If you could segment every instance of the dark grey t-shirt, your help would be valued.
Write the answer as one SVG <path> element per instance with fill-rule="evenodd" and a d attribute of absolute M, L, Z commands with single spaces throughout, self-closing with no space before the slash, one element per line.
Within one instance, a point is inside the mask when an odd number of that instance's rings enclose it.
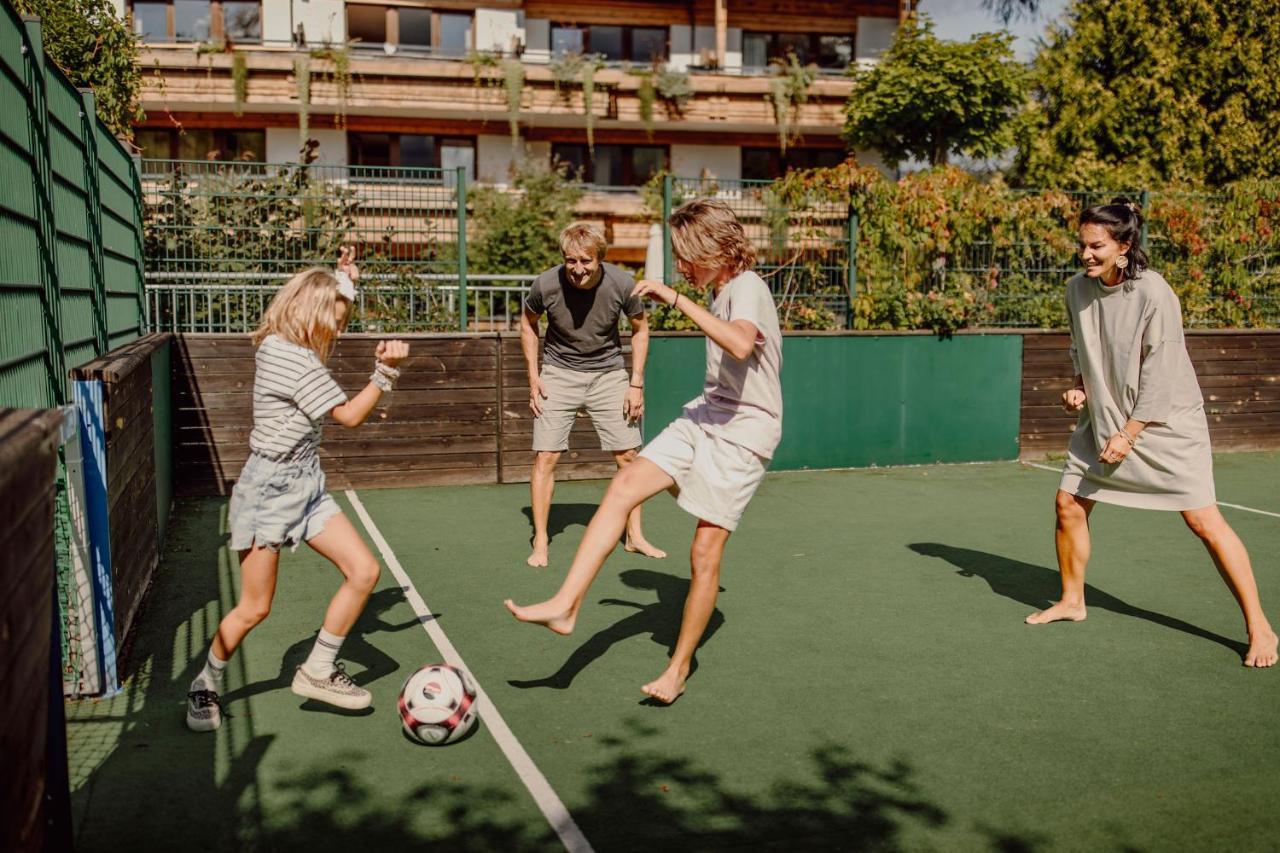
<path fill-rule="evenodd" d="M 635 282 L 629 274 L 613 264 L 602 263 L 602 274 L 598 285 L 588 290 L 576 288 L 568 282 L 561 264 L 541 274 L 533 283 L 524 304 L 533 313 L 547 315 L 548 323 L 544 347 L 544 362 L 568 369 L 595 372 L 624 368 L 625 364 L 620 343 L 619 323 L 621 316 L 634 317 L 643 313 L 643 301 L 631 295 Z"/>

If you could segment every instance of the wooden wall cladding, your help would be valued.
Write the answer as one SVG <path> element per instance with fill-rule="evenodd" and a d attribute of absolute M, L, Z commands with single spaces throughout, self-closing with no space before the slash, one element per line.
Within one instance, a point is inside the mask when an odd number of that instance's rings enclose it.
<path fill-rule="evenodd" d="M 56 411 L 0 408 L 0 546 L 5 556 L 0 565 L 5 594 L 0 600 L 0 628 L 6 652 L 0 659 L 0 747 L 5 767 L 0 784 L 0 850 L 48 850 L 45 811 L 51 663 L 50 635 L 54 611 L 55 544 L 54 539 L 55 483 L 60 417 Z"/>
<path fill-rule="evenodd" d="M 500 337 L 501 342 L 503 398 L 500 482 L 528 482 L 531 473 L 533 417 L 529 405 L 528 369 L 523 355 L 518 333 L 503 333 Z M 601 451 L 598 437 L 590 420 L 584 412 L 580 412 L 570 434 L 568 451 L 561 456 L 556 469 L 556 480 L 610 478 L 617 469 L 611 452 Z M 622 339 L 627 368 L 631 365 L 629 337 L 624 335 Z"/>
<path fill-rule="evenodd" d="M 531 467 L 532 416 L 528 406 L 527 373 L 517 334 L 486 335 L 404 335 L 411 349 L 395 391 L 384 397 L 368 422 L 354 430 L 326 423 L 319 454 L 331 489 L 528 481 Z M 173 357 L 174 487 L 177 495 L 228 495 L 249 453 L 255 349 L 247 335 L 188 334 L 178 337 Z M 611 454 L 601 451 L 591 421 L 582 414 L 571 433 L 570 446 L 557 468 L 557 480 L 609 477 L 616 470 Z M 374 362 L 374 347 L 383 336 L 347 335 L 340 339 L 328 363 L 337 381 L 351 395 L 366 385 Z"/>
<path fill-rule="evenodd" d="M 1212 443 L 1215 450 L 1271 449 L 1280 446 L 1280 330 L 1187 331 L 1186 342 L 1204 397 Z M 1073 377 L 1069 353 L 1069 335 L 1062 332 L 1028 334 L 1024 337 L 1020 437 L 1020 453 L 1024 458 L 1064 452 L 1077 418 L 1061 410 L 1060 396 L 1071 384 Z"/>
<path fill-rule="evenodd" d="M 108 515 L 116 637 L 125 638 L 158 563 L 163 533 L 158 527 L 155 451 L 157 441 L 166 442 L 171 437 L 155 435 L 152 355 L 158 348 L 170 346 L 172 335 L 153 332 L 70 371 L 73 380 L 97 380 L 103 383 L 103 423 L 106 442 Z"/>
<path fill-rule="evenodd" d="M 384 397 L 364 425 L 350 430 L 331 421 L 325 424 L 320 454 L 330 489 L 496 482 L 498 417 L 497 340 L 494 336 L 454 335 L 404 335 L 411 349 L 395 391 Z M 174 359 L 174 453 L 175 491 L 180 495 L 228 494 L 249 454 L 255 350 L 248 335 L 180 335 Z M 328 363 L 337 382 L 352 396 L 368 384 L 377 341 L 386 336 L 346 335 L 340 339 Z"/>

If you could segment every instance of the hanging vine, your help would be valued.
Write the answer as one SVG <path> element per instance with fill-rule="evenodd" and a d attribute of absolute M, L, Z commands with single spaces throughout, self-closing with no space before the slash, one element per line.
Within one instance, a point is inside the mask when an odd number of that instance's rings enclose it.
<path fill-rule="evenodd" d="M 637 97 L 639 104 L 639 113 L 647 134 L 651 139 L 654 127 L 653 116 L 653 109 L 657 94 L 653 72 L 647 71 L 633 71 L 632 73 L 639 77 L 639 85 L 637 91 Z"/>
<path fill-rule="evenodd" d="M 353 82 L 349 44 L 345 44 L 335 47 L 327 44 L 323 47 L 310 51 L 311 58 L 328 62 L 326 81 L 334 85 L 337 97 L 337 105 L 334 115 L 334 128 L 343 129 L 347 126 L 347 119 Z"/>
<path fill-rule="evenodd" d="M 240 117 L 243 113 L 243 107 L 247 100 L 247 80 L 248 76 L 247 61 L 245 55 L 236 51 L 232 56 L 231 72 L 234 96 L 234 114 Z"/>
<path fill-rule="evenodd" d="M 595 73 L 603 67 L 603 62 L 597 55 L 593 55 L 585 61 L 581 71 L 581 76 L 585 117 L 585 122 L 588 150 L 591 156 L 594 156 L 594 133 L 595 119 L 593 107 L 595 84 Z"/>
<path fill-rule="evenodd" d="M 294 65 L 295 80 L 298 103 L 298 124 L 300 145 L 305 146 L 309 138 L 309 115 L 311 102 L 310 71 L 311 58 L 309 54 L 303 54 L 295 58 Z"/>
<path fill-rule="evenodd" d="M 513 147 L 519 143 L 519 124 L 525 77 L 525 72 L 523 64 L 518 58 L 503 60 L 501 64 L 507 104 L 509 129 Z"/>
<path fill-rule="evenodd" d="M 778 59 L 771 60 L 771 66 L 774 70 L 774 75 L 769 82 L 770 92 L 769 96 L 778 128 L 779 147 L 784 154 L 788 146 L 794 139 L 792 117 L 800 105 L 807 102 L 809 89 L 816 78 L 816 70 L 814 66 L 801 64 L 794 53 L 789 53 L 786 60 Z"/>
<path fill-rule="evenodd" d="M 693 96 L 695 92 L 690 76 L 687 72 L 675 70 L 663 65 L 654 67 L 653 79 L 655 87 L 669 114 L 673 118 L 680 118 L 683 114 L 683 110 Z"/>

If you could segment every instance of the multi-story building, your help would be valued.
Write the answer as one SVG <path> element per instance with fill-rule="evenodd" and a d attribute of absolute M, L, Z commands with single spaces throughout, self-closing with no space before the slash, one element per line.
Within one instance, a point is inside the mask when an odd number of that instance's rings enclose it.
<path fill-rule="evenodd" d="M 647 237 L 643 229 L 624 225 L 640 205 L 637 194 L 616 189 L 638 187 L 657 171 L 727 180 L 775 177 L 790 168 L 835 163 L 846 156 L 839 135 L 851 64 L 874 62 L 887 47 L 913 0 L 370 0 L 115 0 L 142 38 L 143 104 L 147 117 L 135 134 L 144 157 L 286 161 L 298 158 L 301 123 L 322 164 L 463 168 L 471 182 L 504 183 L 515 161 L 527 157 L 565 160 L 595 189 L 583 201 L 584 212 L 610 222 L 618 259 L 639 260 Z M 790 54 L 817 72 L 805 87 L 778 70 Z"/>

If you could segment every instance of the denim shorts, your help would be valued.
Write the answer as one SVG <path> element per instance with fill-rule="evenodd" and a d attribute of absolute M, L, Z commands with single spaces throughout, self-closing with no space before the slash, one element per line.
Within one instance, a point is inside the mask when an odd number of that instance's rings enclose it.
<path fill-rule="evenodd" d="M 327 521 L 342 510 L 325 489 L 325 477 L 315 456 L 305 461 L 273 461 L 251 453 L 233 489 L 230 502 L 228 523 L 231 533 L 231 547 L 237 551 L 249 549 L 256 543 L 277 551 L 283 545 L 291 545 L 295 550 L 299 543 L 313 538 L 321 533 Z"/>

